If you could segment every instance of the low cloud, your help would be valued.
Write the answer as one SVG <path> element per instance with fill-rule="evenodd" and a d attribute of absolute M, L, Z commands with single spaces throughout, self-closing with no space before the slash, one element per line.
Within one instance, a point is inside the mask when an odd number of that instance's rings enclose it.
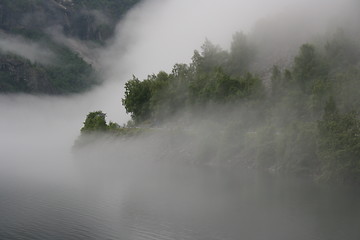
<path fill-rule="evenodd" d="M 48 64 L 52 62 L 54 58 L 54 53 L 50 50 L 38 43 L 33 42 L 29 41 L 17 36 L 17 37 L 5 34 L 0 34 L 0 51 L 6 54 L 10 53 L 11 54 L 15 54 L 25 58 L 29 60 L 34 63 L 37 62 L 43 64 Z"/>
<path fill-rule="evenodd" d="M 99 55 L 99 47 L 94 43 L 82 41 L 77 39 L 68 37 L 63 34 L 60 27 L 53 27 L 50 29 L 46 29 L 47 33 L 51 36 L 54 41 L 60 44 L 62 44 L 66 46 L 78 54 L 86 62 L 94 67 L 99 70 L 98 53 Z"/>

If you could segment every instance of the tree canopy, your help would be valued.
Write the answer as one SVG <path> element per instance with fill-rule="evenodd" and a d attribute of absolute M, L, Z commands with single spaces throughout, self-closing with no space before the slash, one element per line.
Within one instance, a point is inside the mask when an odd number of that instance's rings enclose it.
<path fill-rule="evenodd" d="M 135 126 L 160 126 L 170 119 L 181 119 L 185 113 L 190 112 L 199 118 L 216 119 L 209 130 L 216 141 L 209 143 L 205 135 L 204 140 L 208 145 L 205 149 L 211 149 L 211 157 L 207 153 L 207 158 L 216 158 L 221 164 L 237 164 L 285 174 L 295 174 L 306 175 L 322 182 L 360 184 L 360 120 L 359 116 L 360 102 L 358 91 L 360 87 L 360 47 L 348 40 L 344 33 L 340 31 L 322 45 L 314 45 L 307 43 L 301 46 L 291 65 L 285 66 L 275 66 L 269 71 L 271 78 L 261 78 L 259 73 L 250 72 L 252 62 L 256 49 L 247 41 L 247 37 L 241 33 L 235 34 L 229 53 L 207 39 L 199 52 L 195 50 L 191 64 L 176 64 L 170 73 L 162 72 L 150 75 L 142 81 L 134 77 L 125 84 L 125 95 L 122 102 L 127 112 L 131 114 Z M 103 126 L 104 115 L 98 113 L 87 117 L 96 120 L 98 126 Z M 212 111 L 203 111 L 209 106 Z M 181 123 L 176 124 L 181 128 Z"/>

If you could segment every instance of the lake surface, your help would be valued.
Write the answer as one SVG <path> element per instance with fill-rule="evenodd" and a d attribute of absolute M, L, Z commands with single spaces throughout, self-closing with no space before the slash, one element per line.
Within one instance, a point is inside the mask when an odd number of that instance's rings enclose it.
<path fill-rule="evenodd" d="M 0 239 L 35 239 L 59 240 L 70 239 L 96 239 L 107 240 L 124 239 L 135 240 L 139 239 L 160 240 L 185 239 L 193 240 L 226 239 L 259 239 L 276 240 L 289 239 L 326 240 L 337 239 L 360 240 L 360 195 L 353 189 L 329 189 L 313 184 L 301 179 L 275 177 L 246 170 L 219 170 L 207 169 L 191 166 L 175 166 L 155 164 L 134 177 L 105 177 L 88 179 L 87 177 L 50 182 L 21 180 L 7 176 L 0 179 Z"/>
<path fill-rule="evenodd" d="M 246 169 L 218 170 L 190 165 L 169 164 L 175 160 L 182 162 L 181 155 L 177 159 L 175 154 L 162 154 L 170 150 L 179 143 L 165 144 L 169 141 L 150 138 L 132 142 L 100 141 L 97 145 L 86 148 L 84 159 L 73 159 L 73 155 L 69 151 L 78 135 L 83 121 L 89 110 L 104 109 L 101 107 L 87 106 L 88 98 L 60 99 L 26 96 L 2 96 L 0 100 L 2 114 L 0 121 L 0 240 L 146 240 L 171 240 L 175 239 L 202 240 L 220 239 L 225 240 L 301 240 L 360 240 L 360 195 L 358 189 L 331 189 L 313 184 L 301 179 L 277 177 L 257 173 Z"/>

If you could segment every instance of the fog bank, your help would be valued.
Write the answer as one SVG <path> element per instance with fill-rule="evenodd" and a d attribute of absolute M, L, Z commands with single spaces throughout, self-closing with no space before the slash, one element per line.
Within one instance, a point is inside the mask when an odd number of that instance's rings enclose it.
<path fill-rule="evenodd" d="M 109 119 L 121 124 L 126 123 L 129 118 L 121 104 L 123 93 L 123 85 L 134 74 L 140 78 L 162 70 L 169 71 L 175 63 L 190 62 L 194 49 L 199 49 L 206 38 L 228 49 L 233 32 L 242 31 L 253 36 L 261 44 L 268 45 L 267 36 L 273 36 L 271 43 L 278 47 L 278 39 L 286 38 L 279 44 L 283 46 L 295 39 L 305 41 L 315 34 L 320 34 L 328 29 L 330 19 L 341 19 L 335 23 L 348 22 L 349 1 L 329 1 L 321 0 L 313 1 L 283 0 L 269 1 L 261 0 L 257 1 L 219 0 L 188 0 L 178 1 L 148 0 L 137 6 L 119 23 L 116 35 L 101 53 L 98 62 L 105 81 L 104 85 L 82 95 L 59 97 L 19 95 L 3 95 L 0 99 L 0 107 L 2 114 L 0 121 L 2 170 L 7 173 L 7 168 L 14 167 L 21 172 L 33 169 L 52 176 L 52 170 L 57 171 L 57 166 L 65 163 L 71 165 L 70 154 L 71 147 L 77 136 L 87 113 L 91 111 L 101 110 L 107 113 Z M 21 54 L 30 59 L 46 59 L 47 53 L 34 44 L 22 51 L 16 44 L 21 44 L 11 38 L 10 40 L 1 40 L 0 47 L 13 51 L 21 50 Z M 255 31 L 258 20 L 262 21 L 264 30 Z M 267 28 L 268 19 L 275 19 L 272 28 Z M 78 42 L 65 40 L 69 44 L 77 47 Z M 276 34 L 270 30 L 274 28 Z M 356 13 L 355 8 L 350 10 Z"/>
<path fill-rule="evenodd" d="M 267 37 L 271 42 L 280 41 L 276 47 L 284 46 L 287 52 L 301 43 L 311 40 L 316 35 L 321 35 L 330 29 L 343 26 L 354 10 L 354 1 L 350 0 L 340 1 L 330 0 L 303 1 L 293 0 L 287 1 L 283 0 L 267 1 L 263 0 L 249 1 L 230 0 L 226 1 L 216 0 L 193 0 L 176 1 L 148 0 L 139 5 L 128 14 L 124 21 L 118 25 L 117 34 L 109 48 L 102 56 L 102 61 L 110 78 L 114 79 L 124 73 L 124 69 L 140 78 L 144 78 L 149 74 L 155 73 L 161 70 L 169 71 L 175 63 L 190 63 L 194 49 L 199 49 L 206 38 L 225 49 L 229 47 L 232 35 L 238 31 L 242 31 L 250 35 L 254 35 L 253 39 L 261 45 L 267 44 Z M 262 23 L 263 29 L 256 26 L 258 22 Z"/>
<path fill-rule="evenodd" d="M 37 62 L 43 64 L 47 64 L 51 63 L 54 59 L 54 53 L 50 50 L 44 47 L 37 43 L 28 41 L 19 37 L 12 36 L 5 34 L 0 34 L 0 51 L 6 54 L 11 53 L 16 54 L 23 57 L 29 59 L 32 63 Z"/>

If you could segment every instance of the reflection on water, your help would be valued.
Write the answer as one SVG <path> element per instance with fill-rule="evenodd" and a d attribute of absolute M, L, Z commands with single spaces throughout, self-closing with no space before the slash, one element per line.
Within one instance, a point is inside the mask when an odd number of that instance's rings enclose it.
<path fill-rule="evenodd" d="M 360 239 L 360 196 L 351 189 L 332 190 L 320 187 L 299 179 L 284 179 L 251 172 L 229 171 L 217 171 L 192 167 L 170 167 L 158 166 L 131 180 L 115 183 L 105 190 L 104 186 L 98 189 L 93 184 L 90 188 L 84 184 L 76 184 L 76 186 L 47 185 L 47 187 L 22 183 L 13 184 L 3 181 L 0 185 L 0 239 L 106 239 L 197 239 L 285 239 L 341 239 L 356 240 Z"/>

